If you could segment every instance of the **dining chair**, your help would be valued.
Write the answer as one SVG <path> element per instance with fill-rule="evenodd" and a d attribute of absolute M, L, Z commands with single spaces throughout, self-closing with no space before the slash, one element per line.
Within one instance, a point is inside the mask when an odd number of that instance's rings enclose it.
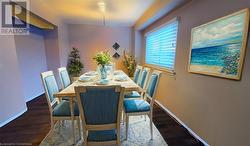
<path fill-rule="evenodd" d="M 41 73 L 41 77 L 43 85 L 45 92 L 46 97 L 49 108 L 51 120 L 51 129 L 53 133 L 54 126 L 54 122 L 59 121 L 59 131 L 60 129 L 60 122 L 66 120 L 76 120 L 78 125 L 79 131 L 79 135 L 80 133 L 80 123 L 79 112 L 77 104 L 71 100 L 68 101 L 55 98 L 55 94 L 59 92 L 59 89 L 56 82 L 54 75 L 52 71 L 49 71 Z M 75 135 L 74 126 L 74 122 L 72 122 L 72 125 L 73 139 L 75 143 Z M 74 103 L 74 107 L 73 111 L 70 110 L 70 108 L 71 110 Z"/>
<path fill-rule="evenodd" d="M 142 69 L 142 66 L 139 65 L 138 64 L 134 73 L 134 79 L 133 77 L 134 82 L 138 84 L 140 77 Z"/>
<path fill-rule="evenodd" d="M 145 98 L 146 98 L 150 99 L 150 103 L 143 99 L 125 100 L 124 101 L 124 108 L 126 124 L 126 140 L 128 136 L 129 117 L 130 116 L 148 115 L 150 120 L 150 127 L 151 139 L 153 139 L 152 119 L 154 100 L 155 102 L 155 94 L 158 84 L 161 74 L 161 72 L 155 70 L 151 75 L 146 89 Z"/>
<path fill-rule="evenodd" d="M 141 73 L 140 78 L 138 82 L 138 84 L 140 87 L 140 93 L 136 91 L 133 91 L 127 94 L 125 94 L 124 99 L 130 99 L 141 98 L 143 96 L 145 88 L 146 88 L 147 83 L 150 72 L 150 68 L 144 67 Z"/>
<path fill-rule="evenodd" d="M 64 67 L 60 67 L 62 68 L 58 68 L 59 77 L 60 79 L 61 85 L 63 89 L 67 87 L 71 84 L 70 78 L 66 68 Z"/>
<path fill-rule="evenodd" d="M 99 145 L 108 145 L 115 144 L 120 145 L 120 128 L 121 114 L 123 106 L 124 88 L 120 86 L 114 85 L 116 86 L 76 86 L 75 89 L 76 94 L 80 113 L 80 116 L 82 120 L 83 134 L 83 140 L 85 146 L 94 145 L 94 146 Z"/>

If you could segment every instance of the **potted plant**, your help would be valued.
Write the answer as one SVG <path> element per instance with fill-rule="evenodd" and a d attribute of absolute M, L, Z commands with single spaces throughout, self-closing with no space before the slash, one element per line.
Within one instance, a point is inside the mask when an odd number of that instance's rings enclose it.
<path fill-rule="evenodd" d="M 136 63 L 137 64 L 135 60 L 135 57 L 132 55 L 127 55 L 125 51 L 124 50 L 124 55 L 123 64 L 127 70 L 128 71 L 128 75 L 129 77 L 133 77 L 136 67 Z"/>
<path fill-rule="evenodd" d="M 107 65 L 110 64 L 111 58 L 110 54 L 106 51 L 107 52 L 100 51 L 102 52 L 98 52 L 93 58 L 99 66 L 100 76 L 101 74 L 101 79 L 106 79 L 107 77 Z"/>
<path fill-rule="evenodd" d="M 82 71 L 83 67 L 84 67 L 80 60 L 79 50 L 78 49 L 73 47 L 69 55 L 68 63 L 67 65 L 67 69 L 72 80 L 73 81 L 77 80 Z"/>

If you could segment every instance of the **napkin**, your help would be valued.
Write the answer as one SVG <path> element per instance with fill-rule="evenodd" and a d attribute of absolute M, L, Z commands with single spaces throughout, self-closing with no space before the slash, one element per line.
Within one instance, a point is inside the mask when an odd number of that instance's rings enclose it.
<path fill-rule="evenodd" d="M 116 79 L 114 80 L 119 81 L 127 81 L 128 80 L 127 76 L 123 75 L 116 77 Z"/>

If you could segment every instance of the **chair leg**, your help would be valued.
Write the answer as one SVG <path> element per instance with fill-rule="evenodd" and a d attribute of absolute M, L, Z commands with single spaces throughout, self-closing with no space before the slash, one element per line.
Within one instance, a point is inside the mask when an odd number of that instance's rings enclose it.
<path fill-rule="evenodd" d="M 54 122 L 51 116 L 51 130 L 54 126 Z"/>
<path fill-rule="evenodd" d="M 60 134 L 61 128 L 61 120 L 59 120 L 58 123 L 58 131 Z"/>
<path fill-rule="evenodd" d="M 128 136 L 128 130 L 129 126 L 128 128 L 129 124 L 129 117 L 126 113 L 125 117 L 126 115 L 126 135 L 125 140 L 127 140 Z"/>
<path fill-rule="evenodd" d="M 75 143 L 75 131 L 74 120 L 72 120 L 72 128 L 73 140 L 74 145 Z"/>
<path fill-rule="evenodd" d="M 87 132 L 84 128 L 84 126 L 82 124 L 83 130 L 83 146 L 87 146 Z"/>
<path fill-rule="evenodd" d="M 79 136 L 81 139 L 81 131 L 80 122 L 80 118 L 78 118 L 77 120 L 78 128 Z"/>
<path fill-rule="evenodd" d="M 62 123 L 62 127 L 65 127 L 65 120 L 63 120 Z"/>
<path fill-rule="evenodd" d="M 74 145 L 75 143 L 75 134 L 74 121 L 75 120 L 74 117 L 74 105 L 73 100 L 74 99 L 70 98 L 70 110 L 71 114 L 72 126 L 73 142 Z"/>
<path fill-rule="evenodd" d="M 152 117 L 152 113 L 149 114 L 150 120 L 150 130 L 151 136 L 151 140 L 153 140 L 153 127 L 152 123 L 153 125 Z"/>
<path fill-rule="evenodd" d="M 117 146 L 120 146 L 120 126 L 118 130 L 117 128 Z"/>
<path fill-rule="evenodd" d="M 51 131 L 53 134 L 54 130 L 54 122 L 51 116 Z"/>
<path fill-rule="evenodd" d="M 144 115 L 145 120 L 146 122 L 146 115 Z"/>
<path fill-rule="evenodd" d="M 123 112 L 123 126 L 125 124 L 126 116 L 125 112 L 123 110 L 122 114 Z"/>

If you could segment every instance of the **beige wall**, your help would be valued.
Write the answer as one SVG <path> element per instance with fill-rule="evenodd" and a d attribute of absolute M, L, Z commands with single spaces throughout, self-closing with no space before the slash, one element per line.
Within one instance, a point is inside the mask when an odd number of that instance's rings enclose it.
<path fill-rule="evenodd" d="M 19 68 L 20 70 L 22 83 L 21 88 L 23 89 L 25 101 L 27 102 L 35 98 L 43 93 L 44 93 L 44 91 L 41 80 L 40 75 L 40 73 L 45 71 L 47 70 L 47 66 L 45 50 L 44 39 L 43 34 L 43 30 L 39 29 L 35 27 L 31 26 L 30 29 L 30 34 L 28 35 L 18 35 L 14 36 L 15 40 L 16 49 Z"/>
<path fill-rule="evenodd" d="M 250 54 L 249 45 L 248 45 L 242 77 L 242 81 L 237 81 L 201 75 L 188 73 L 189 48 L 190 36 L 192 28 L 229 14 L 247 7 L 250 7 L 250 0 L 194 0 L 189 3 L 165 16 L 155 23 L 146 28 L 145 32 L 149 31 L 158 26 L 177 16 L 180 17 L 176 57 L 175 69 L 177 73 L 175 77 L 165 73 L 160 80 L 159 87 L 156 94 L 157 100 L 173 113 L 197 134 L 210 144 L 214 146 L 250 146 L 250 141 L 249 137 L 250 133 L 250 128 L 249 124 L 250 118 L 250 89 Z M 144 54 L 144 49 L 142 49 L 140 53 Z"/>
<path fill-rule="evenodd" d="M 1 102 L 0 103 L 0 127 L 1 127 L 10 121 L 17 116 L 21 115 L 21 114 L 27 110 L 23 92 L 22 87 L 21 77 L 18 63 L 15 43 L 14 36 L 5 36 L 1 35 L 0 38 L 0 91 L 1 95 L 0 98 Z"/>
<path fill-rule="evenodd" d="M 28 101 L 35 97 L 44 91 L 42 88 L 40 77 L 40 72 L 47 71 L 47 63 L 48 65 L 48 70 L 53 70 L 55 73 L 57 75 L 57 68 L 61 66 L 65 66 L 67 61 L 68 50 L 67 25 L 62 22 L 56 17 L 51 15 L 47 10 L 41 9 L 42 6 L 38 6 L 31 2 L 30 7 L 31 11 L 51 22 L 59 27 L 55 31 L 45 32 L 45 36 L 43 37 L 43 32 L 39 32 L 42 34 L 36 34 L 32 32 L 27 36 L 0 36 L 0 83 L 1 81 L 0 88 L 1 95 L 0 100 L 4 102 L 0 102 L 0 127 L 6 124 L 17 117 L 27 110 L 25 101 Z M 15 92 L 11 92 L 14 88 Z M 56 76 L 58 82 L 58 77 Z"/>
<path fill-rule="evenodd" d="M 84 65 L 84 71 L 95 70 L 96 68 L 96 64 L 94 60 L 92 59 L 96 52 L 98 51 L 107 50 L 113 55 L 113 50 L 112 45 L 116 42 L 120 45 L 120 49 L 119 50 L 121 57 L 118 59 L 113 59 L 113 60 L 116 64 L 117 69 L 121 69 L 123 67 L 122 64 L 122 58 L 124 48 L 127 52 L 131 52 L 131 46 L 132 48 L 131 41 L 132 29 L 129 27 L 113 27 L 105 26 L 107 27 L 102 26 L 86 25 L 76 24 L 72 24 L 68 26 L 68 35 L 70 47 L 75 47 L 79 49 L 81 57 L 81 59 Z"/>

